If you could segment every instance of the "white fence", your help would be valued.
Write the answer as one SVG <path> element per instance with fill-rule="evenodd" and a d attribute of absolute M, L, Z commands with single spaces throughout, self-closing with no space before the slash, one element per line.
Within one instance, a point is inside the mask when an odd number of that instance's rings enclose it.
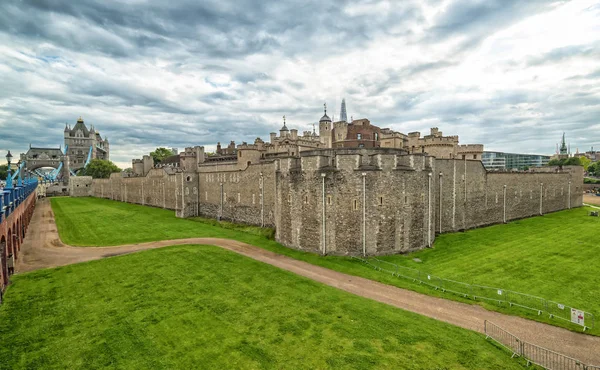
<path fill-rule="evenodd" d="M 466 283 L 443 278 L 415 269 L 402 266 L 375 258 L 364 259 L 357 257 L 352 257 L 377 270 L 391 273 L 392 275 L 430 286 L 435 289 L 456 294 L 470 299 L 484 301 L 507 307 L 518 307 L 534 311 L 539 315 L 546 313 L 550 318 L 566 321 L 583 327 L 583 331 L 594 328 L 595 322 L 594 314 L 563 304 L 532 295 L 504 289 Z"/>
<path fill-rule="evenodd" d="M 591 365 L 587 365 L 578 360 L 539 346 L 520 340 L 519 338 L 494 324 L 486 320 L 484 323 L 484 331 L 486 335 L 486 339 L 490 338 L 509 350 L 513 353 L 513 357 L 521 357 L 526 360 L 528 366 L 532 363 L 544 367 L 545 369 L 558 370 L 595 370 L 600 369 L 600 367 Z"/>

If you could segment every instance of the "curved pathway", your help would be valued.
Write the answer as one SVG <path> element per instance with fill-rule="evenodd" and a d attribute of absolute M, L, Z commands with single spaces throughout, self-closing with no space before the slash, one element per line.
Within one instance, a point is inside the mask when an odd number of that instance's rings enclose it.
<path fill-rule="evenodd" d="M 583 199 L 584 204 L 600 206 L 600 197 L 590 194 L 584 194 Z"/>
<path fill-rule="evenodd" d="M 58 235 L 53 213 L 48 200 L 40 200 L 37 205 L 16 268 L 17 272 L 22 272 L 45 268 L 65 265 L 144 250 L 182 244 L 195 244 L 214 245 L 275 266 L 324 284 L 358 295 L 478 332 L 483 332 L 483 320 L 489 320 L 522 339 L 588 363 L 600 365 L 600 338 L 577 333 L 561 328 L 517 317 L 486 310 L 481 307 L 430 296 L 384 284 L 363 278 L 345 274 L 297 260 L 237 241 L 213 238 L 193 238 L 126 245 L 114 247 L 70 247 L 61 242 Z"/>

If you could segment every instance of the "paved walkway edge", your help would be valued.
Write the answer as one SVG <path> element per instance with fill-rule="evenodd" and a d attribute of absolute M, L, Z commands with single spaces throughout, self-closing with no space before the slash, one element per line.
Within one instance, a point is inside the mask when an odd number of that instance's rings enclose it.
<path fill-rule="evenodd" d="M 467 329 L 483 333 L 485 319 L 491 321 L 524 340 L 577 359 L 585 363 L 600 364 L 600 338 L 570 331 L 566 329 L 518 317 L 487 310 L 482 307 L 431 296 L 399 288 L 363 278 L 342 273 L 271 252 L 261 248 L 232 240 L 213 238 L 195 238 L 161 241 L 112 247 L 73 247 L 66 245 L 60 240 L 49 200 L 40 200 L 37 205 L 16 268 L 17 272 L 31 271 L 36 269 L 60 266 L 144 250 L 175 245 L 190 244 L 214 245 L 269 264 L 313 280 L 351 293 L 458 326 Z"/>

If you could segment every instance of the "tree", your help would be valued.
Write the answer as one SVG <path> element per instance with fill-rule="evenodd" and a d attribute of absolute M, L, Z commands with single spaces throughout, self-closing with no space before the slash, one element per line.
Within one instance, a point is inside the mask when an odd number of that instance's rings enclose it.
<path fill-rule="evenodd" d="M 582 161 L 581 163 L 580 157 L 569 157 L 571 158 L 553 159 L 548 162 L 548 166 L 582 166 Z"/>
<path fill-rule="evenodd" d="M 580 159 L 581 164 L 584 168 L 584 171 L 587 171 L 592 162 L 591 161 L 589 158 L 585 157 L 579 157 Z"/>
<path fill-rule="evenodd" d="M 5 180 L 7 176 L 7 172 L 8 166 L 6 165 L 0 165 L 0 180 Z"/>
<path fill-rule="evenodd" d="M 588 167 L 588 174 L 592 176 L 600 176 L 600 162 L 593 162 L 595 163 L 591 163 Z"/>
<path fill-rule="evenodd" d="M 154 151 L 150 153 L 150 155 L 153 159 L 155 165 L 161 162 L 166 158 L 173 155 L 173 151 L 169 149 L 163 147 L 159 147 Z"/>
<path fill-rule="evenodd" d="M 92 159 L 86 167 L 82 169 L 80 175 L 86 176 L 90 176 L 93 178 L 109 178 L 112 173 L 121 172 L 121 169 L 117 167 L 114 163 L 108 160 Z"/>
<path fill-rule="evenodd" d="M 582 166 L 582 164 L 580 158 L 581 157 L 569 157 L 571 158 L 567 158 L 564 165 L 569 166 Z"/>

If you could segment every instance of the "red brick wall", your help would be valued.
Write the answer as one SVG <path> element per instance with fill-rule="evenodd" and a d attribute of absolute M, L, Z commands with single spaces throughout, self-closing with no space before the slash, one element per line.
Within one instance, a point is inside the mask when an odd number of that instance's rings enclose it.
<path fill-rule="evenodd" d="M 24 235 L 27 231 L 29 223 L 31 219 L 36 202 L 36 193 L 34 190 L 23 203 L 18 206 L 16 210 L 0 223 L 0 292 L 4 290 L 8 284 L 7 267 L 7 258 L 11 252 L 17 261 L 20 256 L 21 247 L 24 239 Z"/>

